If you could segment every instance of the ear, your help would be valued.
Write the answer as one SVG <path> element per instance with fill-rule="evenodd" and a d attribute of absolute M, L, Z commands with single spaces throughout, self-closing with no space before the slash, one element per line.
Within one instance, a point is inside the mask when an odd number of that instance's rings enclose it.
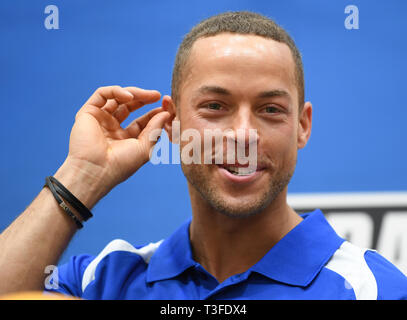
<path fill-rule="evenodd" d="M 177 137 L 173 136 L 173 121 L 179 121 L 178 118 L 177 113 L 177 109 L 171 97 L 167 95 L 166 94 L 163 98 L 162 103 L 162 107 L 163 109 L 171 114 L 171 116 L 168 121 L 164 124 L 164 128 L 169 138 L 170 142 L 174 143 L 178 143 L 179 137 Z"/>
<path fill-rule="evenodd" d="M 298 149 L 301 149 L 305 147 L 309 139 L 311 134 L 312 122 L 312 105 L 310 102 L 306 102 L 303 107 L 300 114 L 299 115 L 298 132 L 297 143 Z"/>

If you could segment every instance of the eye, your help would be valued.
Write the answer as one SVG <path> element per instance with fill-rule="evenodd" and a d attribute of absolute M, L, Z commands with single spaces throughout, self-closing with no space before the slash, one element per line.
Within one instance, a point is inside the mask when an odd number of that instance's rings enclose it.
<path fill-rule="evenodd" d="M 279 108 L 278 108 L 275 106 L 271 106 L 273 105 L 269 106 L 268 106 L 264 108 L 264 111 L 267 113 L 272 114 L 280 112 Z"/>
<path fill-rule="evenodd" d="M 221 104 L 214 102 L 206 104 L 206 107 L 211 110 L 221 110 L 222 108 Z"/>

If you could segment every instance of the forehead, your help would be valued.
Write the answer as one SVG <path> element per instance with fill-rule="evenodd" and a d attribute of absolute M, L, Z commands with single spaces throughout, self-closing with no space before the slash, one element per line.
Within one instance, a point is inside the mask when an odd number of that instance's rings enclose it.
<path fill-rule="evenodd" d="M 222 33 L 214 36 L 200 38 L 196 40 L 193 46 L 192 53 L 198 54 L 201 49 L 208 49 L 213 50 L 211 56 L 229 56 L 233 54 L 245 55 L 247 56 L 255 54 L 262 55 L 269 55 L 271 54 L 276 56 L 276 58 L 282 54 L 289 54 L 289 48 L 283 43 L 278 42 L 272 39 L 250 34 Z"/>
<path fill-rule="evenodd" d="M 190 90 L 202 85 L 206 85 L 210 82 L 211 85 L 224 85 L 226 84 L 244 89 L 264 91 L 264 89 L 282 89 L 291 92 L 294 97 L 291 98 L 296 99 L 297 91 L 295 85 L 295 64 L 290 49 L 286 44 L 278 42 L 274 40 L 254 35 L 246 35 L 227 33 L 223 33 L 217 35 L 198 39 L 194 44 L 191 51 L 186 68 L 186 73 L 182 88 L 183 92 Z"/>

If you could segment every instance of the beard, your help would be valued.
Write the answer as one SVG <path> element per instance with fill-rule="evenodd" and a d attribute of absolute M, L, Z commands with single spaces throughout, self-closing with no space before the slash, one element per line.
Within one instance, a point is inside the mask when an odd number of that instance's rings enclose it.
<path fill-rule="evenodd" d="M 296 160 L 295 159 L 294 164 L 284 170 L 278 170 L 274 176 L 273 175 L 260 191 L 250 197 L 230 197 L 224 194 L 224 192 L 212 178 L 207 165 L 200 165 L 196 164 L 186 165 L 181 162 L 183 172 L 189 183 L 212 208 L 223 215 L 234 218 L 248 218 L 263 212 L 278 196 L 286 188 L 292 177 L 294 172 Z"/>

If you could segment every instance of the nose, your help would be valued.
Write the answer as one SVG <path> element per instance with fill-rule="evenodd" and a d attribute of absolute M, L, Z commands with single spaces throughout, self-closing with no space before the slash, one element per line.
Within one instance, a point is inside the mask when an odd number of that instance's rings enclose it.
<path fill-rule="evenodd" d="M 227 153 L 227 163 L 238 163 L 241 165 L 248 165 L 254 168 L 257 164 L 257 152 L 259 140 L 259 135 L 256 126 L 256 120 L 249 107 L 242 107 L 235 111 L 231 118 L 229 124 L 231 127 L 226 129 L 226 137 L 227 143 L 226 147 Z"/>
<path fill-rule="evenodd" d="M 234 114 L 231 122 L 232 126 L 229 131 L 229 139 L 233 139 L 236 144 L 241 147 L 248 148 L 252 144 L 258 144 L 259 136 L 255 123 L 255 119 L 249 106 L 243 106 L 238 108 Z"/>

